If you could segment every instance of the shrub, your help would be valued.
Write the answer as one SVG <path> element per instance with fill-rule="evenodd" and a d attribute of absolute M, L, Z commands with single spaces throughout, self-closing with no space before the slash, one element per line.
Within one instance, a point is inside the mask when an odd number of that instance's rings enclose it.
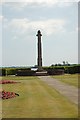
<path fill-rule="evenodd" d="M 65 73 L 73 74 L 78 73 L 80 73 L 80 66 L 69 66 L 71 67 L 66 67 L 65 69 Z"/>
<path fill-rule="evenodd" d="M 35 71 L 27 70 L 17 70 L 16 75 L 17 76 L 33 76 L 35 73 Z"/>
<path fill-rule="evenodd" d="M 6 69 L 4 68 L 2 68 L 2 76 L 5 76 L 6 74 Z"/>
<path fill-rule="evenodd" d="M 2 69 L 0 69 L 0 76 L 2 76 Z"/>
<path fill-rule="evenodd" d="M 47 71 L 49 75 L 59 75 L 64 74 L 64 70 L 62 69 L 50 69 L 52 68 L 48 69 L 48 71 Z"/>
<path fill-rule="evenodd" d="M 16 69 L 14 68 L 10 68 L 6 69 L 7 71 L 7 75 L 15 75 L 16 73 Z"/>

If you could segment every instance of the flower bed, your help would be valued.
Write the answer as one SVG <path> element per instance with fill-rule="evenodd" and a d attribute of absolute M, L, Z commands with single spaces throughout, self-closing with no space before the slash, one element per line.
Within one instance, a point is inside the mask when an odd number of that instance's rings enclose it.
<path fill-rule="evenodd" d="M 17 82 L 9 80 L 2 80 L 1 79 L 0 84 L 9 84 L 20 83 L 18 82 Z"/>
<path fill-rule="evenodd" d="M 3 91 L 0 92 L 0 99 L 6 99 L 13 98 L 17 96 L 19 96 L 19 94 L 12 92 L 7 92 L 3 90 Z"/>

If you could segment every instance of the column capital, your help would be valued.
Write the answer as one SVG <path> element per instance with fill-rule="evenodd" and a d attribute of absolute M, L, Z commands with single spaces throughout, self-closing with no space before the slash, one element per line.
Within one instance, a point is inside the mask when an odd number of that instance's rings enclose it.
<path fill-rule="evenodd" d="M 36 36 L 42 36 L 41 31 L 39 29 Z"/>

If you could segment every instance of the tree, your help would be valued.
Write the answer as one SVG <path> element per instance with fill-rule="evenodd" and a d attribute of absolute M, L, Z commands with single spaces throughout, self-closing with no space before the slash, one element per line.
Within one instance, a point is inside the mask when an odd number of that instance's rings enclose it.
<path fill-rule="evenodd" d="M 63 61 L 63 65 L 65 65 L 65 61 Z"/>
<path fill-rule="evenodd" d="M 52 64 L 51 67 L 54 67 L 54 64 Z"/>

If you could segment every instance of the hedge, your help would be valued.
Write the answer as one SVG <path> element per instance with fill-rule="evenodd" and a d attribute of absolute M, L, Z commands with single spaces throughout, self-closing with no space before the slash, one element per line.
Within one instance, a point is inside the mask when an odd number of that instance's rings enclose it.
<path fill-rule="evenodd" d="M 6 70 L 7 69 L 3 68 L 1 69 L 0 70 L 0 76 L 5 76 L 6 74 Z"/>
<path fill-rule="evenodd" d="M 72 65 L 74 66 L 70 65 L 72 66 L 56 66 L 48 67 L 44 67 L 42 68 L 48 72 L 48 74 L 52 75 L 50 74 L 62 74 L 64 70 L 64 74 L 65 73 L 71 74 L 80 73 L 80 65 Z M 17 75 L 15 74 L 20 75 L 25 75 L 25 76 L 29 75 L 30 76 L 35 74 L 35 71 L 31 71 L 31 68 L 3 68 L 1 69 L 0 67 L 0 76 L 5 76 L 6 74 L 9 75 Z"/>
<path fill-rule="evenodd" d="M 16 72 L 16 76 L 31 76 L 35 75 L 35 71 L 27 70 L 17 70 Z"/>
<path fill-rule="evenodd" d="M 64 74 L 64 70 L 60 69 L 48 69 L 47 71 L 49 75 L 59 75 Z"/>
<path fill-rule="evenodd" d="M 15 75 L 18 70 L 30 70 L 30 68 L 4 68 L 0 69 L 0 76 L 13 75 Z"/>
<path fill-rule="evenodd" d="M 71 67 L 66 67 L 65 69 L 65 73 L 71 74 L 80 73 L 80 66 L 71 66 L 73 67 L 69 66 Z"/>
<path fill-rule="evenodd" d="M 2 69 L 0 69 L 0 76 L 2 76 Z"/>

